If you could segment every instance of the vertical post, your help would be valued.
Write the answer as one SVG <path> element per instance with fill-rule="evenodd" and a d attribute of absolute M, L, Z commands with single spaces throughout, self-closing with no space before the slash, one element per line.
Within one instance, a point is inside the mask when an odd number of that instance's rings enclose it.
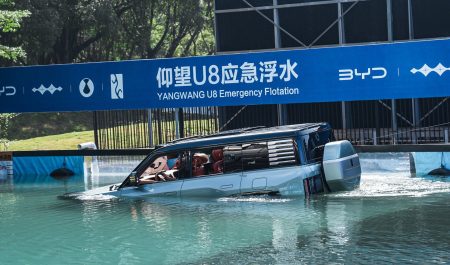
<path fill-rule="evenodd" d="M 346 40 L 345 40 L 344 19 L 343 15 L 342 17 L 343 11 L 343 7 L 341 2 L 337 2 L 338 8 L 338 13 L 337 15 L 339 19 L 338 22 L 339 43 L 341 45 L 345 44 Z M 343 132 L 346 137 L 348 135 L 347 134 L 346 130 L 348 126 L 347 121 L 347 115 L 346 102 L 342 101 L 341 104 L 342 125 Z"/>
<path fill-rule="evenodd" d="M 392 138 L 394 146 L 396 143 L 397 145 L 397 129 L 398 131 L 397 119 L 396 102 L 393 98 L 391 101 L 391 110 L 392 124 L 393 134 Z"/>
<path fill-rule="evenodd" d="M 215 41 L 215 45 L 216 53 L 221 50 L 220 49 L 219 36 L 217 29 L 217 16 L 215 4 L 216 1 L 213 1 L 214 9 L 214 29 Z"/>
<path fill-rule="evenodd" d="M 344 101 L 342 101 L 341 103 L 341 107 L 342 123 L 342 127 L 344 130 L 347 129 L 346 111 L 346 105 Z"/>
<path fill-rule="evenodd" d="M 373 133 L 373 137 L 372 135 L 373 139 L 373 145 L 377 145 L 377 131 L 372 131 Z"/>
<path fill-rule="evenodd" d="M 393 29 L 392 8 L 392 0 L 386 0 L 386 4 L 387 10 L 386 9 L 387 15 L 387 23 L 388 41 L 391 42 L 393 41 Z M 397 136 L 398 130 L 397 119 L 396 102 L 393 98 L 391 101 L 392 123 L 393 134 L 392 138 L 393 144 L 397 144 Z"/>
<path fill-rule="evenodd" d="M 393 25 L 392 8 L 392 0 L 386 0 L 387 12 L 387 25 L 388 41 L 391 42 L 393 41 Z"/>
<path fill-rule="evenodd" d="M 413 17 L 412 12 L 413 12 L 412 8 L 412 4 L 411 0 L 408 0 L 408 24 L 409 36 L 409 40 L 413 40 L 414 38 L 414 28 Z"/>
<path fill-rule="evenodd" d="M 150 109 L 147 110 L 148 122 L 148 131 L 149 147 L 152 147 L 153 145 L 153 134 L 152 117 L 152 110 Z"/>
<path fill-rule="evenodd" d="M 93 111 L 93 118 L 94 140 L 95 144 L 99 150 L 100 149 L 102 148 L 99 145 L 98 125 L 97 116 L 97 111 Z"/>
<path fill-rule="evenodd" d="M 218 107 L 216 106 L 217 107 L 212 107 L 214 120 L 214 130 L 215 132 L 219 132 L 220 126 L 220 113 Z"/>
<path fill-rule="evenodd" d="M 174 109 L 175 115 L 174 114 L 175 118 L 175 139 L 179 139 L 180 138 L 180 134 L 179 131 L 180 133 L 179 122 L 179 113 L 177 109 Z"/>
<path fill-rule="evenodd" d="M 156 113 L 157 117 L 156 117 L 155 121 L 157 132 L 157 142 L 153 141 L 155 145 L 156 144 L 159 144 L 166 143 L 166 138 L 168 137 L 163 138 L 163 114 L 166 109 L 157 109 Z M 164 127 L 166 127 L 165 125 Z"/>
<path fill-rule="evenodd" d="M 278 4 L 278 0 L 273 0 L 273 8 L 274 28 L 274 40 L 275 48 L 277 49 L 281 48 L 281 39 L 279 27 L 279 17 L 278 8 L 276 7 Z M 282 104 L 277 104 L 277 123 L 279 126 L 287 124 L 286 119 L 286 106 Z"/>
<path fill-rule="evenodd" d="M 374 107 L 375 111 L 375 123 L 376 129 L 375 127 L 374 141 L 374 145 L 377 145 L 377 136 L 381 136 L 380 122 L 379 113 L 379 105 L 378 101 L 374 101 L 375 105 Z"/>
<path fill-rule="evenodd" d="M 408 24 L 409 36 L 409 40 L 413 40 L 415 38 L 414 35 L 413 11 L 412 5 L 412 1 L 408 0 Z M 420 126 L 419 122 L 420 118 L 419 119 L 420 114 L 419 109 L 418 99 L 412 99 L 412 112 L 414 129 L 419 126 Z M 414 130 L 412 134 L 412 141 L 413 143 L 417 143 L 416 131 Z"/>
<path fill-rule="evenodd" d="M 286 105 L 282 104 L 277 104 L 277 112 L 278 126 L 286 125 L 287 123 L 287 114 Z"/>
<path fill-rule="evenodd" d="M 339 39 L 339 43 L 340 45 L 345 44 L 346 40 L 345 39 L 344 18 L 342 15 L 343 13 L 342 7 L 342 3 L 340 2 L 338 2 L 338 19 L 339 17 L 338 25 Z"/>
<path fill-rule="evenodd" d="M 274 27 L 274 40 L 275 48 L 277 49 L 281 48 L 281 39 L 279 27 L 279 17 L 278 8 L 275 7 L 278 5 L 278 0 L 273 0 L 273 9 Z"/>
<path fill-rule="evenodd" d="M 417 144 L 417 128 L 420 127 L 420 116 L 419 107 L 419 103 L 417 98 L 413 98 L 415 99 L 412 99 L 412 114 L 413 126 L 413 130 L 414 130 L 412 134 L 413 135 L 412 140 L 413 144 Z"/>
<path fill-rule="evenodd" d="M 444 133 L 444 141 L 447 145 L 449 142 L 449 132 L 448 128 L 445 128 Z"/>
<path fill-rule="evenodd" d="M 180 138 L 184 138 L 185 137 L 184 130 L 184 115 L 183 108 L 179 108 L 178 111 L 179 126 L 179 130 Z"/>

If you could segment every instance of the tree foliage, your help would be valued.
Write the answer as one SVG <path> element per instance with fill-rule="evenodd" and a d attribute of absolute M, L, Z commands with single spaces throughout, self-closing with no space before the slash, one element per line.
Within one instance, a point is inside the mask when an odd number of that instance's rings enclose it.
<path fill-rule="evenodd" d="M 4 48 L 0 46 L 0 52 L 6 51 L 6 57 L 15 60 L 2 60 L 0 55 L 0 66 L 60 64 L 78 62 L 106 61 L 130 59 L 142 59 L 213 54 L 215 50 L 214 37 L 213 0 L 14 0 L 15 4 L 10 0 L 0 0 L 0 9 L 7 13 L 0 13 L 0 21 L 9 21 L 8 26 L 1 26 L 0 37 L 0 43 L 10 46 L 23 46 L 23 51 L 19 48 Z M 8 128 L 12 116 L 4 116 L 5 125 L 0 124 L 1 137 L 17 138 L 18 133 L 7 133 Z M 36 120 L 27 113 L 14 119 L 13 123 L 18 123 L 21 119 Z M 36 127 L 30 135 L 39 134 L 42 130 Z M 48 118 L 48 114 L 38 114 L 44 117 Z M 14 10 L 29 10 L 27 11 L 12 11 Z M 0 114 L 0 123 L 3 121 Z"/>
<path fill-rule="evenodd" d="M 3 44 L 3 39 L 7 34 L 15 32 L 20 28 L 20 24 L 23 18 L 28 16 L 31 14 L 27 11 L 23 10 L 14 10 L 14 2 L 11 0 L 0 0 L 0 59 L 16 61 L 17 59 L 25 57 L 25 53 L 21 47 L 11 47 Z M 4 113 L 0 113 L 0 150 L 7 150 L 8 145 L 9 141 L 7 139 L 8 133 L 8 129 L 10 121 L 13 117 L 17 116 L 17 114 Z"/>
<path fill-rule="evenodd" d="M 17 116 L 19 114 L 5 113 L 0 113 L 0 151 L 6 151 L 8 148 L 9 143 L 8 136 L 8 131 L 10 124 L 11 119 Z"/>
<path fill-rule="evenodd" d="M 31 11 L 32 15 L 25 21 L 19 37 L 28 55 L 22 64 L 45 64 L 147 58 L 185 56 L 204 54 L 214 53 L 213 21 L 213 0 L 63 0 L 17 0 L 17 5 L 24 9 Z"/>
<path fill-rule="evenodd" d="M 0 0 L 0 40 L 3 43 L 2 37 L 3 39 L 6 34 L 16 32 L 20 28 L 20 24 L 23 18 L 28 16 L 31 14 L 25 10 L 13 10 L 14 6 L 14 2 L 11 0 Z M 15 61 L 19 58 L 25 57 L 25 52 L 19 47 L 11 47 L 0 43 L 0 58 L 3 58 L 7 60 L 11 60 Z"/>

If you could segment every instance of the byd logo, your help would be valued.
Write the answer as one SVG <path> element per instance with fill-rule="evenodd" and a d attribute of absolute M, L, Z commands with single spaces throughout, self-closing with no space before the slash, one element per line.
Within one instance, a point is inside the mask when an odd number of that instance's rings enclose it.
<path fill-rule="evenodd" d="M 16 88 L 12 86 L 1 86 L 0 89 L 0 96 L 4 95 L 7 96 L 14 96 L 16 93 Z"/>
<path fill-rule="evenodd" d="M 340 69 L 339 72 L 339 80 L 342 81 L 348 81 L 359 78 L 362 80 L 369 79 L 369 78 L 374 79 L 383 79 L 387 76 L 387 72 L 386 68 L 382 67 L 373 67 L 371 68 L 367 68 L 367 72 L 366 70 L 361 71 L 357 69 Z"/>

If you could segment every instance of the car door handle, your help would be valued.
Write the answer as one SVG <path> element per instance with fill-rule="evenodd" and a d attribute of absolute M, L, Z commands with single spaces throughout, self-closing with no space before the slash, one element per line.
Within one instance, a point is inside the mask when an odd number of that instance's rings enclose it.
<path fill-rule="evenodd" d="M 223 189 L 221 190 L 233 188 L 233 184 L 229 184 L 227 185 L 223 185 L 219 188 Z"/>

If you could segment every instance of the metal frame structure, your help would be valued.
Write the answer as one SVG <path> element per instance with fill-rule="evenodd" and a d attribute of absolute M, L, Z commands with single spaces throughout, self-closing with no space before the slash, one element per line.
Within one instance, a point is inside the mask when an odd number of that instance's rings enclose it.
<path fill-rule="evenodd" d="M 344 20 L 346 15 L 360 2 L 367 2 L 375 0 L 339 0 L 315 1 L 298 3 L 284 4 L 279 5 L 277 0 L 273 0 L 272 5 L 260 6 L 254 6 L 247 0 L 239 0 L 249 7 L 243 8 L 237 8 L 221 10 L 215 9 L 215 15 L 220 14 L 244 12 L 256 12 L 273 25 L 274 31 L 274 49 L 267 49 L 272 50 L 286 49 L 281 47 L 281 36 L 280 31 L 284 33 L 295 41 L 299 45 L 298 49 L 309 49 L 336 24 L 338 25 L 339 42 L 338 45 L 346 45 Z M 334 21 L 309 44 L 304 43 L 280 25 L 278 13 L 280 9 L 289 8 L 314 6 L 325 5 L 332 5 L 337 5 L 338 10 L 337 19 Z M 419 99 L 411 99 L 411 104 L 412 122 L 405 118 L 398 110 L 396 100 L 391 100 L 391 107 L 379 99 L 380 105 L 384 108 L 388 108 L 391 112 L 392 135 L 390 143 L 394 144 L 398 144 L 399 127 L 397 118 L 399 117 L 411 125 L 412 129 L 411 138 L 411 144 L 418 144 L 418 137 L 416 133 L 421 124 L 421 121 L 442 105 L 449 98 L 444 98 L 439 102 L 423 117 L 420 116 Z M 386 2 L 386 8 L 387 42 L 394 42 L 392 4 L 394 0 L 376 0 Z M 414 40 L 414 30 L 412 0 L 407 0 L 408 24 L 408 32 L 409 40 Z M 342 128 L 344 131 L 349 128 L 349 114 L 351 106 L 348 102 L 341 102 Z M 286 124 L 288 119 L 285 105 L 277 105 L 277 113 L 278 125 Z M 231 53 L 228 51 L 219 51 L 219 35 L 217 32 L 217 25 L 215 25 L 216 31 L 216 46 L 219 54 Z M 273 10 L 273 20 L 263 13 L 266 10 Z M 246 105 L 234 114 L 230 119 L 235 119 L 240 112 L 241 114 Z M 448 144 L 448 127 L 444 132 L 444 141 Z M 352 3 L 344 12 L 343 3 Z M 378 144 L 376 131 L 372 143 Z M 229 124 L 230 120 L 224 123 Z"/>
<path fill-rule="evenodd" d="M 197 108 L 150 110 L 136 111 L 140 113 L 121 114 L 115 111 L 96 113 L 94 119 L 96 141 L 100 149 L 135 148 L 151 147 L 181 137 L 197 134 L 206 134 L 229 129 L 260 125 L 282 125 L 292 123 L 323 121 L 335 120 L 333 125 L 336 129 L 335 138 L 351 140 L 355 144 L 381 145 L 386 144 L 415 144 L 449 142 L 450 120 L 448 116 L 450 112 L 450 101 L 446 98 L 435 99 L 413 99 L 391 100 L 382 99 L 373 101 L 323 103 L 296 104 L 269 106 L 252 106 L 230 107 L 228 112 L 221 108 L 215 108 L 208 110 Z M 219 10 L 215 8 L 215 19 L 216 54 L 224 54 L 242 52 L 251 52 L 252 50 L 227 51 L 221 49 L 218 22 L 218 16 L 223 14 L 253 12 L 258 14 L 273 26 L 273 47 L 264 50 L 274 50 L 291 49 L 282 45 L 282 35 L 286 36 L 299 45 L 295 49 L 308 49 L 313 47 L 340 46 L 348 45 L 351 41 L 346 39 L 346 18 L 360 3 L 376 1 L 386 3 L 386 26 L 387 38 L 381 42 L 394 42 L 394 6 L 395 1 L 401 1 L 407 5 L 407 35 L 402 36 L 407 40 L 415 40 L 416 36 L 413 17 L 413 0 L 327 0 L 282 4 L 283 0 L 264 1 L 271 4 L 263 6 L 255 6 L 250 3 L 258 3 L 251 0 L 233 0 L 238 1 L 245 7 Z M 314 7 L 327 5 L 336 5 L 337 14 L 333 21 L 307 43 L 303 42 L 280 23 L 280 11 L 292 8 Z M 335 44 L 318 46 L 318 41 L 331 30 L 337 29 L 337 39 Z M 320 111 L 322 107 L 329 113 L 322 115 L 327 118 L 319 118 L 315 115 L 316 120 L 293 117 L 300 111 L 310 114 Z M 355 121 L 355 111 L 372 113 L 359 113 L 357 119 L 367 120 L 374 119 L 376 126 L 368 127 L 360 121 Z M 267 120 L 260 124 L 251 123 L 263 116 Z M 257 114 L 246 115 L 256 110 Z"/>

